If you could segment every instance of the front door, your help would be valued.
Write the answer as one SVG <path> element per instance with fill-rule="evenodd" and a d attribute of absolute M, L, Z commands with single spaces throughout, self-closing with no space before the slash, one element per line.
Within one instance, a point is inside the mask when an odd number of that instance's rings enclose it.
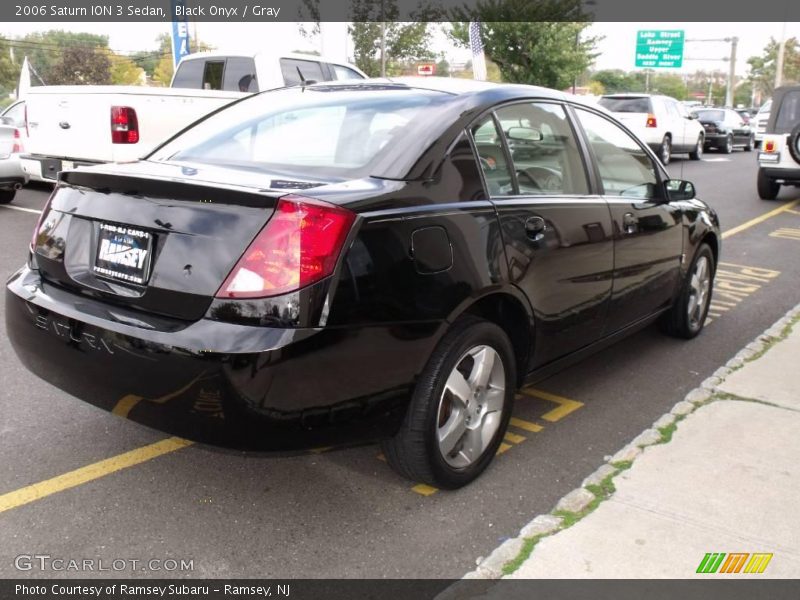
<path fill-rule="evenodd" d="M 596 113 L 581 109 L 575 109 L 595 159 L 598 177 L 611 213 L 614 242 L 614 279 L 606 333 L 611 333 L 669 306 L 673 299 L 680 281 L 680 268 L 683 243 L 680 211 L 665 201 L 657 167 L 639 142 L 610 120 Z"/>

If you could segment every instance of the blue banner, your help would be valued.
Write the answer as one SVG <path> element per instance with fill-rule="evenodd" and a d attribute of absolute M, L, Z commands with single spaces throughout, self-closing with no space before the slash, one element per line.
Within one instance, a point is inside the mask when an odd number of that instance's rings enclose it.
<path fill-rule="evenodd" d="M 174 64 L 176 68 L 180 60 L 191 52 L 189 42 L 189 33 L 185 7 L 185 0 L 172 0 L 172 14 L 173 18 L 172 25 L 172 48 Z"/>

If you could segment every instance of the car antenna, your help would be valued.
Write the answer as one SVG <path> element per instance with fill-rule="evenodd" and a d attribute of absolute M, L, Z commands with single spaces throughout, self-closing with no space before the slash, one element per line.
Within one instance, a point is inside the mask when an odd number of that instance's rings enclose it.
<path fill-rule="evenodd" d="M 303 89 L 308 85 L 312 85 L 317 83 L 317 81 L 312 79 L 308 79 L 308 80 L 304 77 L 301 70 L 299 66 L 296 66 L 296 69 L 301 82 L 301 86 Z"/>

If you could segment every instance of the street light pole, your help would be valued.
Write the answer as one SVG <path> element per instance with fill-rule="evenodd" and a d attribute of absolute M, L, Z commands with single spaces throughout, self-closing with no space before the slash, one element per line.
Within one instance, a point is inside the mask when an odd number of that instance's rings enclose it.
<path fill-rule="evenodd" d="M 738 41 L 738 37 L 731 37 L 731 51 L 729 65 L 729 70 L 726 93 L 725 106 L 733 108 L 734 100 L 735 76 L 736 57 Z"/>

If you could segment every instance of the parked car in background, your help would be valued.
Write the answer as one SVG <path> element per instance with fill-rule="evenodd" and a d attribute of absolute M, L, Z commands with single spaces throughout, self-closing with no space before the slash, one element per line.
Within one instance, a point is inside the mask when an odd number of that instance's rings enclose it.
<path fill-rule="evenodd" d="M 20 128 L 19 124 L 15 118 L 16 112 L 11 110 L 23 103 L 14 103 L 0 115 L 0 204 L 7 204 L 13 201 L 17 191 L 29 180 L 22 167 L 20 161 L 20 154 L 24 148 L 24 129 Z"/>
<path fill-rule="evenodd" d="M 749 125 L 745 123 L 740 114 L 735 110 L 724 108 L 705 108 L 695 110 L 698 119 L 705 131 L 705 149 L 713 148 L 727 154 L 733 152 L 734 148 L 739 147 L 749 152 L 755 148 L 755 134 Z"/>
<path fill-rule="evenodd" d="M 682 103 L 670 97 L 659 95 L 637 94 L 614 94 L 602 96 L 598 103 L 610 111 L 654 150 L 664 165 L 669 164 L 672 154 L 687 153 L 693 161 L 702 158 L 705 140 L 703 128 Z"/>
<path fill-rule="evenodd" d="M 770 98 L 762 105 L 754 116 L 755 125 L 753 125 L 756 147 L 760 146 L 763 140 L 770 114 L 772 103 L 772 99 Z"/>
<path fill-rule="evenodd" d="M 800 187 L 800 86 L 787 86 L 775 89 L 772 97 L 770 117 L 766 126 L 761 150 L 758 156 L 759 166 L 757 184 L 758 193 L 761 199 L 768 200 L 776 199 L 782 185 Z"/>
<path fill-rule="evenodd" d="M 55 86 L 31 87 L 27 97 L 27 124 L 30 137 L 22 164 L 32 179 L 43 181 L 54 181 L 59 171 L 77 166 L 134 160 L 148 153 L 157 145 L 198 119 L 229 103 L 259 91 L 317 81 L 363 79 L 365 74 L 352 65 L 303 54 L 278 55 L 263 53 L 240 55 L 203 52 L 186 56 L 179 64 L 169 88 L 130 86 Z"/>
<path fill-rule="evenodd" d="M 141 423 L 194 440 L 253 451 L 298 448 L 380 439 L 389 464 L 404 476 L 442 488 L 459 488 L 477 477 L 495 457 L 510 418 L 516 390 L 656 320 L 672 335 L 692 339 L 704 329 L 721 239 L 716 212 L 695 198 L 692 183 L 671 179 L 655 154 L 606 111 L 561 92 L 536 87 L 440 78 L 314 84 L 255 95 L 223 109 L 192 126 L 138 162 L 64 171 L 34 231 L 27 264 L 7 282 L 6 331 L 21 361 L 37 375 L 81 399 Z"/>

